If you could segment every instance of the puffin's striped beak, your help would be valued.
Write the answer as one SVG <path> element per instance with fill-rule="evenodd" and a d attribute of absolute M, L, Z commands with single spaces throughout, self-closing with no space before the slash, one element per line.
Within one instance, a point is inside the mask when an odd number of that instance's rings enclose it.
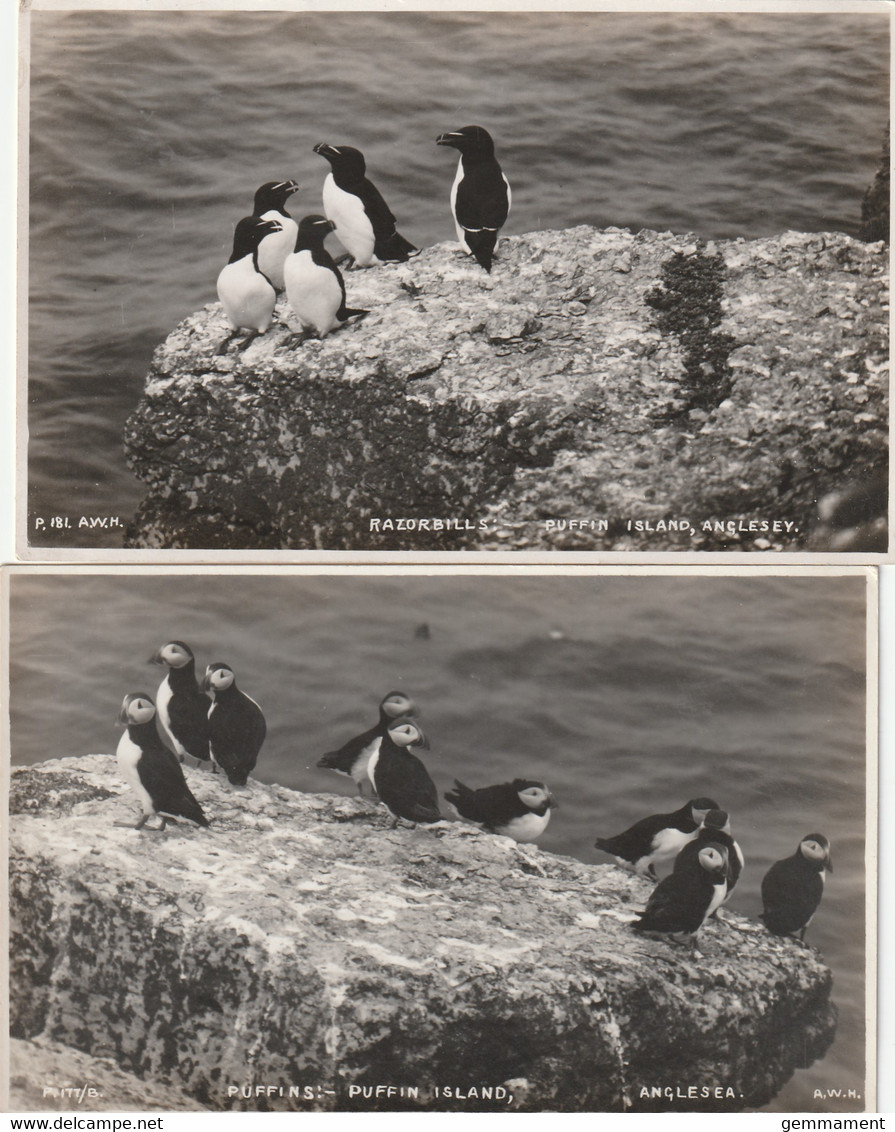
<path fill-rule="evenodd" d="M 127 713 L 127 706 L 128 702 L 126 697 L 120 708 L 116 721 L 116 724 L 120 726 L 124 726 L 128 724 Z"/>
<path fill-rule="evenodd" d="M 150 663 L 160 665 L 164 664 L 161 654 L 161 650 L 158 650 L 147 659 L 147 663 Z"/>

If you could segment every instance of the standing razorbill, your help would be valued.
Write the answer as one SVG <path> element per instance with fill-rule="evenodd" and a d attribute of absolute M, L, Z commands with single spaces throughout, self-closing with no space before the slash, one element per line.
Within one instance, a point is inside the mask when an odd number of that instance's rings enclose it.
<path fill-rule="evenodd" d="M 410 746 L 428 747 L 428 742 L 422 730 L 414 720 L 405 717 L 391 722 L 378 747 L 369 760 L 368 771 L 371 782 L 381 800 L 395 816 L 413 822 L 432 823 L 440 820 L 437 790 L 423 763 L 408 750 Z"/>
<path fill-rule="evenodd" d="M 316 765 L 350 777 L 356 782 L 359 794 L 363 795 L 363 781 L 369 780 L 367 770 L 370 757 L 378 747 L 391 722 L 400 717 L 413 717 L 417 712 L 416 704 L 401 691 L 392 691 L 384 697 L 379 706 L 379 719 L 376 725 L 350 740 L 337 750 L 325 753 L 318 761 Z"/>
<path fill-rule="evenodd" d="M 296 192 L 300 190 L 300 185 L 293 180 L 265 183 L 255 192 L 253 215 L 264 220 L 276 222 L 280 225 L 280 231 L 268 234 L 262 239 L 258 248 L 258 268 L 270 281 L 278 293 L 284 290 L 283 267 L 286 258 L 293 250 L 297 234 L 297 225 L 286 210 L 286 201 Z"/>
<path fill-rule="evenodd" d="M 272 322 L 276 300 L 276 291 L 272 282 L 260 269 L 258 257 L 259 244 L 268 235 L 283 230 L 279 222 L 252 216 L 241 219 L 236 227 L 231 258 L 219 274 L 217 281 L 217 294 L 233 331 L 219 344 L 216 354 L 224 353 L 230 341 L 244 328 L 252 332 L 240 344 L 239 349 L 244 349 L 256 336 L 265 332 Z"/>
<path fill-rule="evenodd" d="M 694 839 L 703 820 L 709 811 L 719 809 L 718 804 L 709 798 L 697 798 L 689 801 L 678 810 L 670 813 L 652 815 L 637 822 L 624 832 L 608 839 L 598 838 L 595 843 L 595 847 L 613 856 L 619 864 L 632 866 L 639 875 L 648 875 L 656 879 L 655 865 L 674 858 L 687 842 Z"/>
<path fill-rule="evenodd" d="M 823 834 L 814 833 L 803 838 L 793 855 L 776 862 L 768 871 L 762 881 L 761 890 L 763 905 L 762 919 L 769 931 L 777 935 L 796 934 L 803 940 L 807 929 L 820 903 L 824 888 L 826 870 L 833 871 L 829 841 Z"/>
<path fill-rule="evenodd" d="M 118 743 L 116 754 L 122 776 L 135 792 L 141 804 L 142 816 L 134 827 L 127 823 L 116 823 L 141 830 L 151 816 L 160 815 L 161 826 L 148 828 L 160 832 L 166 828 L 166 817 L 184 817 L 202 826 L 210 825 L 200 806 L 187 785 L 181 767 L 176 757 L 160 740 L 155 723 L 156 709 L 150 697 L 142 692 L 125 695 L 117 722 L 127 728 Z"/>
<path fill-rule="evenodd" d="M 499 230 L 506 221 L 511 205 L 511 189 L 494 154 L 494 143 L 489 133 L 480 126 L 466 126 L 459 130 L 440 134 L 435 143 L 460 150 L 460 157 L 451 193 L 451 206 L 458 238 L 462 246 L 489 273 Z"/>
<path fill-rule="evenodd" d="M 209 760 L 209 699 L 199 690 L 196 679 L 194 655 L 185 643 L 172 640 L 150 657 L 150 662 L 167 667 L 168 671 L 159 686 L 156 699 L 159 723 L 164 740 L 181 762 L 188 755 L 200 762 Z"/>
<path fill-rule="evenodd" d="M 306 332 L 314 331 L 319 338 L 340 327 L 353 317 L 363 318 L 369 311 L 347 308 L 344 282 L 337 266 L 324 246 L 325 237 L 336 228 L 333 222 L 322 216 L 312 215 L 304 218 L 300 221 L 294 252 L 287 257 L 284 267 L 285 286 L 287 299 Z"/>
<path fill-rule="evenodd" d="M 677 935 L 693 935 L 724 900 L 727 889 L 726 877 L 728 856 L 727 848 L 717 843 L 711 842 L 702 846 L 694 856 L 678 856 L 673 872 L 662 880 L 651 894 L 644 911 L 632 926 L 638 931 Z"/>
<path fill-rule="evenodd" d="M 516 779 L 509 783 L 472 790 L 456 779 L 454 791 L 445 793 L 444 798 L 453 805 L 461 816 L 483 825 L 487 830 L 520 842 L 534 842 L 547 827 L 554 804 L 551 794 L 544 783 L 532 780 Z"/>
<path fill-rule="evenodd" d="M 330 164 L 332 170 L 325 179 L 323 190 L 323 205 L 326 216 L 335 223 L 338 237 L 358 268 L 390 261 L 405 262 L 419 250 L 397 232 L 395 219 L 380 192 L 365 176 L 366 166 L 363 154 L 355 148 L 317 143 L 313 151 L 324 157 Z"/>
<path fill-rule="evenodd" d="M 213 701 L 208 711 L 210 756 L 226 774 L 231 784 L 244 787 L 248 776 L 255 766 L 266 735 L 266 722 L 260 706 L 237 687 L 233 670 L 225 663 L 218 662 L 207 666 L 202 685 L 202 691 L 211 695 Z"/>

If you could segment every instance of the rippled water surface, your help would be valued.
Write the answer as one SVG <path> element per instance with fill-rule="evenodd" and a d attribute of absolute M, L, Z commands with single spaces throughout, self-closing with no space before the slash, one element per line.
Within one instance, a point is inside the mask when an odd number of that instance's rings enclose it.
<path fill-rule="evenodd" d="M 72 529 L 45 532 L 34 540 L 43 545 L 120 545 L 121 530 L 78 530 L 79 515 L 130 517 L 142 492 L 124 464 L 121 426 L 138 399 L 153 349 L 178 320 L 215 297 L 214 281 L 230 250 L 234 222 L 249 210 L 255 188 L 265 180 L 294 177 L 305 186 L 292 212 L 317 212 L 326 163 L 310 151 L 318 140 L 357 145 L 410 240 L 423 245 L 454 238 L 447 200 L 455 161 L 433 143 L 441 131 L 477 121 L 492 131 L 515 194 L 507 234 L 586 223 L 695 232 L 706 237 L 757 237 L 789 229 L 857 231 L 861 197 L 876 168 L 886 116 L 887 26 L 885 10 L 876 15 L 457 13 L 32 13 L 31 180 L 30 502 L 32 517 L 73 516 Z"/>
<path fill-rule="evenodd" d="M 760 912 L 759 882 L 772 861 L 792 853 L 801 837 L 817 829 L 831 837 L 835 870 L 808 936 L 833 969 L 840 1024 L 836 1042 L 821 1064 L 797 1073 L 771 1106 L 778 1111 L 828 1110 L 830 1103 L 814 1100 L 814 1089 L 840 1088 L 863 1095 L 864 989 L 864 634 L 863 577 L 560 577 L 142 576 L 15 576 L 12 580 L 12 721 L 14 762 L 114 751 L 118 736 L 114 723 L 124 692 L 156 688 L 160 672 L 143 660 L 168 638 L 187 640 L 201 666 L 222 658 L 234 665 L 241 687 L 261 703 L 270 725 L 257 776 L 302 790 L 353 793 L 353 783 L 315 766 L 317 757 L 373 723 L 379 698 L 394 686 L 416 698 L 433 748 L 425 760 L 442 793 L 456 776 L 476 787 L 527 775 L 547 781 L 560 805 L 539 845 L 590 863 L 608 863 L 593 847 L 594 838 L 619 832 L 637 819 L 707 793 L 728 809 L 748 864 L 730 907 L 753 917 Z M 857 1100 L 836 1102 L 836 1107 L 865 1107 Z M 425 622 L 430 638 L 415 634 Z"/>

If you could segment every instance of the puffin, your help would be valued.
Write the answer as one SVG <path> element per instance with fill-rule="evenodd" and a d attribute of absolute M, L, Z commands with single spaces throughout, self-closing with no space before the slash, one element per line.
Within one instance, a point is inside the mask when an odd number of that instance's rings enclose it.
<path fill-rule="evenodd" d="M 368 766 L 369 778 L 380 799 L 395 817 L 418 823 L 433 823 L 440 820 L 437 790 L 422 761 L 408 750 L 414 745 L 429 749 L 428 741 L 419 725 L 411 717 L 400 717 L 390 723 L 377 749 L 371 755 Z"/>
<path fill-rule="evenodd" d="M 377 749 L 391 722 L 400 717 L 411 717 L 417 714 L 417 708 L 411 698 L 401 691 L 391 691 L 380 701 L 378 722 L 372 727 L 350 740 L 337 750 L 325 753 L 317 762 L 318 767 L 329 769 L 352 778 L 357 786 L 359 795 L 363 796 L 363 783 L 369 780 L 367 769 L 372 752 Z"/>
<path fill-rule="evenodd" d="M 418 253 L 418 249 L 396 231 L 396 220 L 379 191 L 366 176 L 366 165 L 363 153 L 352 147 L 317 143 L 313 151 L 327 160 L 332 168 L 323 185 L 323 207 L 327 218 L 335 223 L 339 239 L 357 268 L 389 262 L 405 262 Z"/>
<path fill-rule="evenodd" d="M 721 810 L 710 810 L 706 815 L 696 837 L 681 849 L 680 855 L 695 855 L 704 844 L 711 842 L 723 845 L 728 851 L 727 891 L 724 903 L 728 900 L 738 881 L 745 863 L 741 848 L 731 834 L 731 826 L 728 812 Z"/>
<path fill-rule="evenodd" d="M 486 272 L 490 273 L 499 231 L 507 219 L 511 205 L 511 188 L 495 157 L 494 142 L 487 130 L 476 124 L 457 130 L 443 133 L 436 138 L 436 144 L 458 149 L 460 157 L 451 192 L 451 205 L 457 236 L 462 248 L 475 259 Z"/>
<path fill-rule="evenodd" d="M 198 688 L 195 671 L 195 658 L 189 647 L 181 641 L 170 641 L 150 657 L 150 662 L 166 667 L 167 671 L 159 686 L 156 698 L 158 722 L 164 741 L 182 762 L 188 754 L 199 762 L 209 762 L 209 699 Z"/>
<path fill-rule="evenodd" d="M 274 231 L 263 237 L 258 247 L 258 270 L 269 279 L 277 292 L 284 290 L 283 267 L 286 258 L 294 248 L 297 232 L 297 225 L 286 210 L 286 205 L 290 197 L 302 188 L 294 179 L 275 182 L 268 182 L 258 188 L 254 196 L 253 216 L 279 224 L 279 231 Z"/>
<path fill-rule="evenodd" d="M 240 220 L 235 229 L 233 249 L 230 259 L 218 275 L 217 293 L 232 332 L 220 343 L 216 351 L 217 355 L 225 353 L 230 342 L 244 329 L 250 330 L 237 349 L 245 349 L 258 335 L 266 332 L 273 320 L 276 301 L 276 291 L 273 283 L 259 267 L 259 245 L 267 236 L 283 231 L 280 222 L 249 216 Z"/>
<path fill-rule="evenodd" d="M 761 918 L 770 932 L 779 935 L 798 935 L 803 942 L 805 933 L 820 903 L 824 889 L 826 870 L 833 872 L 829 840 L 822 834 L 812 833 L 803 838 L 792 855 L 773 864 L 763 878 L 761 888 L 763 911 Z"/>
<path fill-rule="evenodd" d="M 693 936 L 724 900 L 727 890 L 728 849 L 719 843 L 710 841 L 702 845 L 694 855 L 678 855 L 671 874 L 664 878 L 651 893 L 645 909 L 632 926 L 636 931 L 683 936 Z"/>
<path fill-rule="evenodd" d="M 455 807 L 460 816 L 480 824 L 490 832 L 509 837 L 518 842 L 534 842 L 546 829 L 555 803 L 546 785 L 538 781 L 518 778 L 510 782 L 474 790 L 455 779 L 455 790 L 445 793 L 444 798 Z"/>
<path fill-rule="evenodd" d="M 654 815 L 640 820 L 622 833 L 610 838 L 597 838 L 595 847 L 613 856 L 619 864 L 632 866 L 639 875 L 647 875 L 657 880 L 655 865 L 673 859 L 687 842 L 694 839 L 703 820 L 709 811 L 720 808 L 711 798 L 701 797 L 690 800 L 675 812 Z"/>
<path fill-rule="evenodd" d="M 285 290 L 288 303 L 301 323 L 304 333 L 298 337 L 303 341 L 306 335 L 313 332 L 321 339 L 353 318 L 360 320 L 368 314 L 367 310 L 347 308 L 343 278 L 332 257 L 324 246 L 324 240 L 335 228 L 335 224 L 323 216 L 311 215 L 303 218 L 299 224 L 294 251 L 287 257 L 284 267 Z"/>
<path fill-rule="evenodd" d="M 202 691 L 213 698 L 208 713 L 210 757 L 224 772 L 232 786 L 245 786 L 248 776 L 255 767 L 266 733 L 266 723 L 262 710 L 254 700 L 238 688 L 232 668 L 221 661 L 207 666 L 202 683 Z"/>
<path fill-rule="evenodd" d="M 135 826 L 125 823 L 114 823 L 129 828 L 159 832 L 165 831 L 167 818 L 184 818 L 206 828 L 210 823 L 187 785 L 179 760 L 161 741 L 155 724 L 156 708 L 149 694 L 138 692 L 124 696 L 117 723 L 126 728 L 118 743 L 116 757 L 123 778 L 134 791 L 141 804 L 142 814 Z M 146 826 L 148 819 L 158 814 L 160 826 Z"/>

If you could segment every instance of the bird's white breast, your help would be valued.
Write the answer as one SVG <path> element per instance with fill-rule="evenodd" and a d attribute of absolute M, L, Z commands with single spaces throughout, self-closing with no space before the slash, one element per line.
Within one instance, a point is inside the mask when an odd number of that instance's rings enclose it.
<path fill-rule="evenodd" d="M 305 329 L 314 329 L 321 338 L 339 324 L 335 316 L 342 302 L 341 288 L 335 275 L 331 270 L 314 263 L 311 252 L 307 249 L 292 254 L 287 258 L 284 271 L 287 300 Z"/>
<path fill-rule="evenodd" d="M 696 837 L 698 830 L 688 834 L 673 828 L 668 828 L 659 832 L 653 839 L 650 856 L 654 862 L 664 861 L 676 856 L 684 846 Z"/>
<path fill-rule="evenodd" d="M 217 282 L 217 293 L 231 326 L 235 329 L 244 328 L 257 330 L 262 333 L 267 330 L 272 320 L 276 297 L 274 289 L 265 277 L 255 270 L 252 256 L 248 255 L 234 263 L 228 263 L 219 274 Z"/>
<path fill-rule="evenodd" d="M 455 226 L 457 237 L 464 249 L 470 254 L 472 254 L 465 240 L 464 230 L 457 220 L 456 209 L 456 203 L 459 185 L 463 179 L 463 161 L 461 156 L 458 163 L 454 181 L 452 185 L 450 199 L 452 213 L 455 221 Z"/>
<path fill-rule="evenodd" d="M 549 808 L 542 816 L 532 812 L 512 819 L 504 826 L 496 827 L 496 832 L 502 835 L 511 837 L 518 842 L 532 842 L 545 831 L 550 819 L 551 811 Z"/>
<path fill-rule="evenodd" d="M 137 744 L 133 742 L 128 731 L 125 731 L 119 741 L 116 753 L 119 769 L 125 781 L 135 793 L 145 814 L 150 815 L 156 811 L 151 797 L 141 781 L 138 770 L 138 763 L 143 754 Z"/>
<path fill-rule="evenodd" d="M 362 202 L 355 194 L 346 192 L 337 185 L 331 172 L 325 180 L 323 190 L 323 204 L 325 215 L 336 224 L 335 235 L 355 260 L 357 266 L 365 267 L 375 260 L 373 253 L 375 242 L 372 224 L 366 213 Z"/>
<path fill-rule="evenodd" d="M 367 748 L 369 752 L 368 760 L 366 764 L 366 772 L 373 789 L 378 791 L 375 780 L 375 771 L 379 761 L 381 744 L 381 737 L 377 737 Z"/>
<path fill-rule="evenodd" d="M 284 287 L 283 267 L 286 257 L 294 251 L 297 234 L 297 225 L 293 219 L 274 209 L 265 213 L 261 219 L 276 221 L 281 225 L 283 231 L 270 233 L 262 239 L 258 247 L 258 262 L 260 270 L 267 276 L 278 291 L 282 291 Z"/>
<path fill-rule="evenodd" d="M 359 786 L 365 778 L 369 778 L 372 784 L 372 778 L 369 772 L 370 761 L 375 752 L 378 762 L 378 754 L 381 741 L 381 737 L 377 736 L 362 750 L 355 761 L 351 771 L 351 776 Z"/>
<path fill-rule="evenodd" d="M 165 742 L 174 753 L 179 756 L 184 756 L 188 753 L 172 733 L 170 725 L 170 717 L 169 704 L 173 694 L 167 674 L 160 684 L 157 692 L 156 701 L 157 716 Z"/>

